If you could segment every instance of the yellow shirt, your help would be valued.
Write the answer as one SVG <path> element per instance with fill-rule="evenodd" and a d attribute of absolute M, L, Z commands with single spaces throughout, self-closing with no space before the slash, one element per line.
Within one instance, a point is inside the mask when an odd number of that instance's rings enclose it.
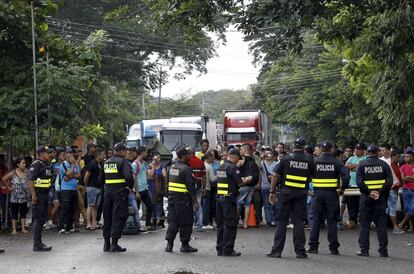
<path fill-rule="evenodd" d="M 201 160 L 203 156 L 204 158 L 205 154 L 200 151 L 201 152 L 197 152 L 196 155 L 196 157 L 200 159 Z"/>

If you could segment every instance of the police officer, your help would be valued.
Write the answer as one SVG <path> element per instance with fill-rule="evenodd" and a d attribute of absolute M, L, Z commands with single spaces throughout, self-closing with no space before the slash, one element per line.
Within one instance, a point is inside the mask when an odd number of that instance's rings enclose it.
<path fill-rule="evenodd" d="M 42 230 L 44 225 L 48 218 L 48 212 L 49 192 L 52 185 L 51 182 L 51 175 L 50 170 L 47 169 L 46 165 L 50 158 L 50 154 L 52 151 L 46 146 L 41 145 L 37 150 L 38 159 L 31 164 L 29 172 L 29 187 L 32 197 L 32 222 L 34 242 L 33 247 L 33 251 L 51 251 L 52 247 L 50 246 L 46 246 L 42 241 Z"/>
<path fill-rule="evenodd" d="M 104 216 L 104 222 L 103 231 L 104 243 L 103 252 L 125 252 L 126 248 L 119 247 L 118 242 L 121 237 L 121 234 L 126 224 L 126 221 L 128 217 L 128 195 L 134 184 L 132 171 L 129 161 L 125 157 L 127 153 L 127 148 L 122 142 L 115 144 L 114 148 L 115 154 L 104 163 L 105 185 L 103 214 Z M 110 240 L 112 237 L 112 243 Z"/>
<path fill-rule="evenodd" d="M 277 166 L 274 172 L 276 174 L 272 180 L 269 198 L 270 204 L 275 205 L 275 188 L 277 184 L 281 183 L 280 200 L 280 209 L 279 222 L 276 231 L 273 246 L 271 252 L 266 255 L 269 257 L 280 258 L 283 250 L 286 238 L 286 229 L 290 217 L 294 225 L 293 232 L 293 240 L 297 258 L 307 258 L 305 247 L 305 240 L 304 222 L 306 219 L 306 206 L 308 183 L 310 180 L 313 169 L 313 159 L 305 155 L 304 150 L 306 143 L 304 139 L 299 138 L 294 141 L 293 153 L 283 158 Z"/>
<path fill-rule="evenodd" d="M 386 228 L 387 222 L 386 207 L 390 189 L 393 183 L 393 179 L 392 172 L 388 164 L 378 158 L 379 147 L 375 145 L 369 145 L 367 149 L 368 154 L 368 158 L 360 162 L 357 170 L 356 181 L 361 193 L 360 202 L 360 220 L 359 241 L 360 251 L 356 255 L 367 257 L 369 256 L 369 238 L 371 221 L 373 220 L 376 227 L 377 235 L 379 243 L 379 248 L 378 250 L 381 257 L 388 257 L 388 240 Z"/>
<path fill-rule="evenodd" d="M 217 196 L 216 211 L 217 233 L 217 243 L 216 248 L 218 256 L 240 256 L 242 253 L 234 251 L 234 245 L 237 233 L 237 201 L 238 189 L 242 184 L 241 173 L 236 165 L 240 160 L 240 153 L 238 149 L 231 149 L 228 154 L 228 158 L 224 162 L 219 168 L 217 174 Z"/>
<path fill-rule="evenodd" d="M 337 230 L 337 224 L 339 213 L 339 197 L 337 191 L 336 191 L 342 179 L 342 184 L 339 193 L 340 195 L 348 187 L 350 178 L 349 171 L 347 170 L 342 162 L 334 157 L 332 152 L 333 148 L 333 143 L 329 141 L 326 141 L 320 144 L 321 151 L 321 155 L 314 160 L 314 165 L 312 182 L 314 191 L 313 202 L 313 221 L 310 233 L 308 253 L 317 254 L 318 252 L 320 227 L 325 217 L 328 225 L 328 237 L 330 253 L 332 255 L 339 255 L 338 249 L 340 245 L 338 241 Z"/>
<path fill-rule="evenodd" d="M 166 234 L 167 245 L 165 249 L 166 252 L 172 252 L 175 238 L 177 233 L 180 232 L 180 239 L 182 243 L 180 251 L 185 253 L 196 252 L 199 250 L 190 246 L 189 243 L 191 237 L 194 218 L 194 210 L 198 209 L 198 205 L 195 194 L 195 187 L 192 175 L 192 171 L 188 164 L 191 157 L 191 155 L 186 148 L 180 148 L 177 152 L 177 160 L 171 167 L 169 171 L 168 196 L 168 214 L 167 219 L 169 224 Z"/>

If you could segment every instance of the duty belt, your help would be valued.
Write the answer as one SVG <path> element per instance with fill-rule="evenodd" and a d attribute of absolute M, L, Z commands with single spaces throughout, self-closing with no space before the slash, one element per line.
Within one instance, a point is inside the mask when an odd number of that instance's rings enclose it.
<path fill-rule="evenodd" d="M 170 192 L 187 193 L 188 193 L 188 191 L 186 185 L 181 183 L 169 182 L 168 191 Z"/>
<path fill-rule="evenodd" d="M 312 181 L 314 187 L 321 188 L 336 188 L 338 184 L 338 179 L 319 179 L 313 178 Z"/>
<path fill-rule="evenodd" d="M 306 185 L 307 177 L 291 175 L 287 174 L 286 177 L 286 179 L 284 185 L 291 187 L 298 188 L 306 188 Z"/>
<path fill-rule="evenodd" d="M 34 183 L 35 188 L 50 188 L 51 186 L 51 179 L 41 179 L 39 178 L 35 180 Z"/>
<path fill-rule="evenodd" d="M 378 190 L 382 188 L 385 183 L 385 180 L 365 180 L 364 183 L 368 188 L 368 189 L 373 190 Z"/>
<path fill-rule="evenodd" d="M 228 184 L 226 183 L 218 183 L 217 186 L 217 194 L 220 195 L 227 195 L 229 194 L 228 189 Z"/>

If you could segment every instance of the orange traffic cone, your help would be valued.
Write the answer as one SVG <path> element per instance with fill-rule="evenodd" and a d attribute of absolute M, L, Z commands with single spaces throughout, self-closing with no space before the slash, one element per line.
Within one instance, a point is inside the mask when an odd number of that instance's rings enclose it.
<path fill-rule="evenodd" d="M 251 204 L 250 207 L 250 212 L 248 217 L 248 221 L 247 223 L 248 227 L 256 227 L 257 225 L 255 214 L 255 209 L 253 204 Z"/>

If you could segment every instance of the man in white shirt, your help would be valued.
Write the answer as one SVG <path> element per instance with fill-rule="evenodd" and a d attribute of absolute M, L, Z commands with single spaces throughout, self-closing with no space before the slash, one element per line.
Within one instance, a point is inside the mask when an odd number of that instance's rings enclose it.
<path fill-rule="evenodd" d="M 380 159 L 386 162 L 390 167 L 392 172 L 393 178 L 393 185 L 390 192 L 388 199 L 388 203 L 387 214 L 389 215 L 394 227 L 393 232 L 395 234 L 401 234 L 405 232 L 399 228 L 397 224 L 396 213 L 398 198 L 398 187 L 400 183 L 393 169 L 392 164 L 392 157 L 390 156 L 397 157 L 400 155 L 397 153 L 393 153 L 393 155 L 391 155 L 391 148 L 389 144 L 382 144 L 380 147 L 380 152 L 382 156 Z M 397 161 L 398 163 L 398 158 Z"/>

